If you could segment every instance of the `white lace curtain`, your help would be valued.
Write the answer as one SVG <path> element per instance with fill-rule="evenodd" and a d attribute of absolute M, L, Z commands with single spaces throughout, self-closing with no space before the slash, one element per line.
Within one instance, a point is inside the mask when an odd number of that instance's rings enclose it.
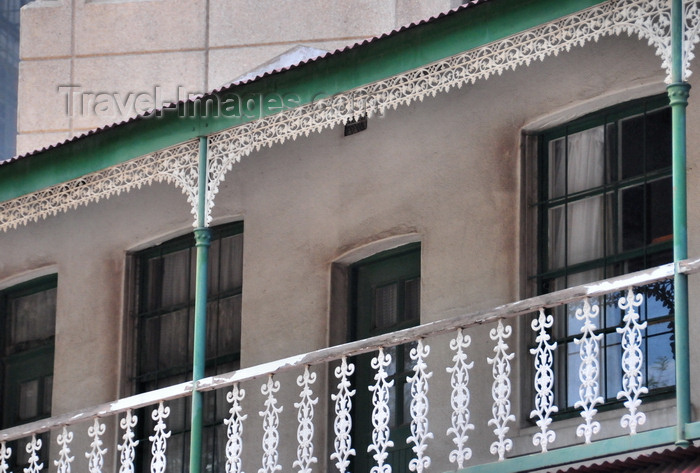
<path fill-rule="evenodd" d="M 604 257 L 604 195 L 597 195 L 552 208 L 549 215 L 550 241 L 550 267 L 554 269 Z M 604 126 L 594 128 L 570 135 L 550 143 L 550 165 L 552 170 L 550 184 L 550 198 L 575 193 L 603 185 L 605 164 Z M 570 275 L 567 282 L 568 286 L 582 283 L 602 277 L 602 270 L 594 270 Z"/>

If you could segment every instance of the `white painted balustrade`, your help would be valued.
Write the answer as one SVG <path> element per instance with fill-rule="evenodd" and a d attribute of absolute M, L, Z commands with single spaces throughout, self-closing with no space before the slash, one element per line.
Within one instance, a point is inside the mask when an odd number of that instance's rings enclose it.
<path fill-rule="evenodd" d="M 202 380 L 196 386 L 200 391 L 226 389 L 227 417 L 221 420 L 225 428 L 226 473 L 242 473 L 246 453 L 258 455 L 259 473 L 286 471 L 309 473 L 326 468 L 343 473 L 351 469 L 353 457 L 359 453 L 370 455 L 374 463 L 371 473 L 387 473 L 392 471 L 387 459 L 395 440 L 391 435 L 391 347 L 411 341 L 410 358 L 413 372 L 406 378 L 410 389 L 410 434 L 407 439 L 411 454 L 409 469 L 419 473 L 429 470 L 436 460 L 433 450 L 447 455 L 440 464 L 451 463 L 453 470 L 468 467 L 473 453 L 472 436 L 487 437 L 493 462 L 502 461 L 513 454 L 515 441 L 529 443 L 528 449 L 544 452 L 557 447 L 556 414 L 554 373 L 557 348 L 552 332 L 557 320 L 552 313 L 552 307 L 578 302 L 575 318 L 581 323 L 580 334 L 574 341 L 580 352 L 578 400 L 573 405 L 580 415 L 580 422 L 572 428 L 582 444 L 592 443 L 603 434 L 597 407 L 604 402 L 600 391 L 601 359 L 600 309 L 597 297 L 606 294 L 623 294 L 618 303 L 624 315 L 619 329 L 622 354 L 619 398 L 625 406 L 619 410 L 619 424 L 633 436 L 646 421 L 641 398 L 648 390 L 643 384 L 643 335 L 647 322 L 640 323 L 639 311 L 644 299 L 634 288 L 671 277 L 674 269 L 670 264 L 654 269 L 513 303 L 492 310 L 431 323 L 365 340 L 325 349 Z M 182 384 L 0 432 L 0 473 L 36 473 L 47 468 L 39 459 L 49 437 L 57 446 L 50 449 L 53 464 L 59 473 L 74 471 L 103 472 L 107 453 L 114 448 L 119 473 L 133 473 L 140 441 L 150 452 L 151 473 L 169 472 L 166 453 L 171 435 L 169 401 L 189 396 L 194 388 L 193 383 Z M 490 372 L 491 399 L 479 401 L 479 406 L 491 406 L 491 418 L 477 426 L 471 414 L 474 389 L 470 374 L 478 364 Z M 448 429 L 433 430 L 428 394 L 437 371 L 449 382 L 440 392 L 448 393 L 440 407 L 450 410 Z M 359 408 L 371 412 L 371 441 L 366 452 L 357 452 L 353 444 L 352 411 Z M 511 378 L 515 363 L 527 364 L 534 378 L 532 402 L 523 403 L 513 399 L 514 384 L 521 381 Z M 372 353 L 373 385 L 353 386 L 357 354 Z M 515 318 L 525 317 L 519 327 L 532 327 L 534 344 L 519 354 L 512 350 Z M 488 353 L 472 350 L 471 326 L 490 322 L 489 341 L 492 348 Z M 529 411 L 532 425 L 528 439 L 510 437 L 518 418 L 513 406 Z M 24 438 L 28 462 L 9 469 L 13 456 L 11 441 Z M 135 412 L 145 406 L 153 419 L 153 429 L 136 440 L 139 420 Z M 105 420 L 114 417 L 118 431 L 116 446 L 105 445 Z M 245 431 L 262 425 L 261 445 L 247 446 Z M 75 436 L 88 434 L 89 451 L 77 454 L 72 447 Z M 319 399 L 328 399 L 332 423 L 316 412 Z M 355 403 L 359 390 L 369 390 L 372 405 L 359 406 Z M 280 374 L 296 370 L 296 385 L 282 385 Z M 242 382 L 258 383 L 261 396 L 248 396 Z M 297 425 L 282 425 L 280 415 L 293 409 Z M 328 394 L 316 381 L 320 373 L 328 374 Z M 296 458 L 281 458 L 280 449 L 284 442 L 288 451 L 296 450 Z M 332 425 L 327 442 L 319 443 L 317 433 Z M 442 334 L 450 334 L 447 346 L 430 345 L 427 340 L 443 340 Z M 686 272 L 696 271 L 697 262 L 686 264 Z M 55 435 L 39 437 L 40 433 L 52 430 Z M 89 424 L 86 433 L 74 430 Z M 282 400 L 297 399 L 286 406 Z"/>

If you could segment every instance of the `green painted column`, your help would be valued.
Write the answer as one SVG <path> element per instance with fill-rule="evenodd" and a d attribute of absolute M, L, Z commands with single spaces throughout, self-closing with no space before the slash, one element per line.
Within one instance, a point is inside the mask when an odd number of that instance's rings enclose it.
<path fill-rule="evenodd" d="M 689 352 L 688 291 L 687 275 L 680 273 L 678 263 L 688 257 L 687 241 L 687 200 L 686 177 L 686 115 L 690 86 L 683 78 L 683 41 L 684 25 L 682 0 L 672 0 L 671 39 L 672 70 L 671 83 L 667 88 L 672 112 L 672 158 L 674 261 L 675 265 L 674 288 L 674 320 L 677 414 L 676 445 L 689 445 L 686 433 L 686 426 L 691 421 Z"/>
<path fill-rule="evenodd" d="M 206 321 L 208 261 L 208 256 L 211 238 L 210 231 L 206 224 L 207 137 L 200 137 L 199 186 L 198 218 L 197 227 L 194 232 L 196 248 L 196 264 L 193 357 L 193 379 L 195 383 L 205 375 L 206 348 Z M 203 416 L 202 393 L 195 390 L 192 394 L 191 406 L 190 473 L 199 473 L 201 469 Z"/>

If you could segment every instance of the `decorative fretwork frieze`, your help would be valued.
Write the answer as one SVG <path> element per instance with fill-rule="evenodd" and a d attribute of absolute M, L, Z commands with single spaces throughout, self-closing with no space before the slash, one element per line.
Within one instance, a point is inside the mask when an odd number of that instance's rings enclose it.
<path fill-rule="evenodd" d="M 655 48 L 655 53 L 662 58 L 661 67 L 667 71 L 667 82 L 670 81 L 670 0 L 611 0 L 551 22 L 395 76 L 361 87 L 213 134 L 209 139 L 209 157 L 210 161 L 208 190 L 211 204 L 226 173 L 236 162 L 255 151 L 327 129 L 365 115 L 370 116 L 432 96 L 524 66 L 607 36 L 626 34 L 639 36 Z M 686 2 L 685 78 L 690 75 L 689 66 L 695 44 L 699 41 L 700 13 L 695 0 Z"/>
<path fill-rule="evenodd" d="M 181 188 L 192 208 L 192 213 L 196 213 L 198 197 L 197 170 L 199 145 L 197 140 L 193 140 L 159 151 L 53 186 L 4 202 L 0 202 L 0 229 L 5 231 L 9 229 L 91 203 L 157 182 L 165 182 L 173 184 Z"/>
<path fill-rule="evenodd" d="M 670 0 L 610 0 L 589 8 L 533 28 L 406 72 L 363 86 L 212 134 L 208 141 L 208 171 L 205 222 L 210 222 L 215 197 L 226 174 L 237 161 L 257 150 L 324 130 L 365 115 L 371 116 L 436 95 L 553 56 L 607 36 L 627 34 L 647 41 L 662 60 L 661 66 L 670 82 Z M 192 140 L 86 176 L 23 196 L 0 204 L 0 229 L 5 230 L 156 181 L 166 181 L 182 188 L 191 204 L 193 213 L 197 213 L 197 166 L 198 140 Z M 695 0 L 686 0 L 684 10 L 685 33 L 683 78 L 688 78 L 695 45 L 700 39 L 700 8 Z"/>

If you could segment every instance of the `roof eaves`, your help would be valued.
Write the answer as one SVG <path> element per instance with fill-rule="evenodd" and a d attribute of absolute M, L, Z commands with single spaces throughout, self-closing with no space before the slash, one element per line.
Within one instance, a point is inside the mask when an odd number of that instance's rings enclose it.
<path fill-rule="evenodd" d="M 116 122 L 93 129 L 51 145 L 46 146 L 29 152 L 14 156 L 0 162 L 1 166 L 71 143 L 82 140 L 86 138 L 126 124 L 149 118 L 153 115 L 168 109 L 175 109 L 186 104 L 189 104 L 206 97 L 232 91 L 238 87 L 254 83 L 271 76 L 283 73 L 354 50 L 396 35 L 401 33 L 433 22 L 461 11 L 478 6 L 493 0 L 470 0 L 457 7 L 422 20 L 410 23 L 383 34 L 369 38 L 364 40 L 310 59 L 304 60 L 286 67 L 273 70 L 246 80 L 236 81 L 203 94 L 188 97 L 188 99 L 170 103 L 159 108 Z"/>

